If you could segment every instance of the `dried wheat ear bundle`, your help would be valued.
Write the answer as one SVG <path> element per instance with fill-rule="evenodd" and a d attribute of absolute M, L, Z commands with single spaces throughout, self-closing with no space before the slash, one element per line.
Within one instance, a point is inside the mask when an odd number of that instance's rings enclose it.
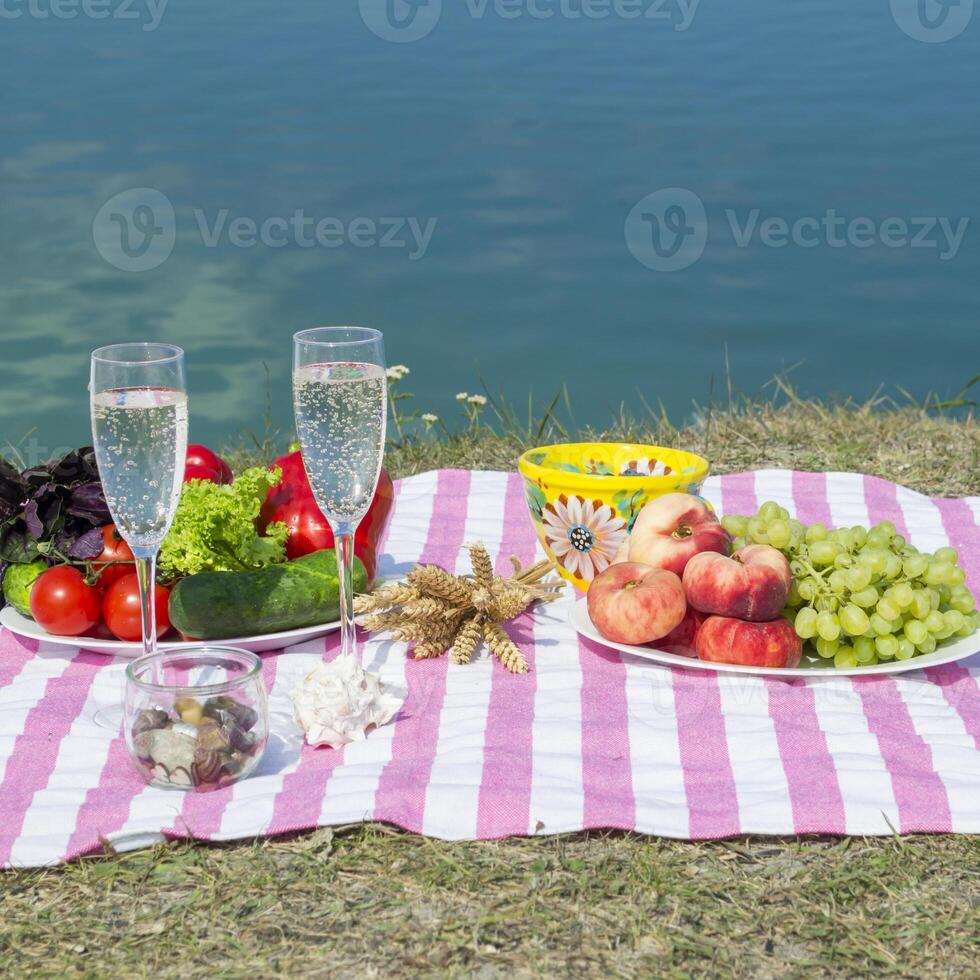
<path fill-rule="evenodd" d="M 535 602 L 549 602 L 557 598 L 565 583 L 560 578 L 546 578 L 556 567 L 547 559 L 525 568 L 516 557 L 512 557 L 513 575 L 507 579 L 495 574 L 492 560 L 484 545 L 477 543 L 469 547 L 472 575 L 456 576 L 433 565 L 417 566 L 408 574 L 406 583 L 387 585 L 355 599 L 355 609 L 361 626 L 370 632 L 391 632 L 395 639 L 413 642 L 415 660 L 436 657 L 450 651 L 456 664 L 469 664 L 482 640 L 509 671 L 516 674 L 527 673 L 529 668 L 524 656 L 503 627 Z"/>

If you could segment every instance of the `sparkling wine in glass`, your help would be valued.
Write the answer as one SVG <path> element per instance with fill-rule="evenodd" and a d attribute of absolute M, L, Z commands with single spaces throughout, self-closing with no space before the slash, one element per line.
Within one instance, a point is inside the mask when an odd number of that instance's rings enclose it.
<path fill-rule="evenodd" d="M 317 328 L 300 332 L 294 335 L 293 390 L 296 426 L 305 467 L 317 504 L 333 530 L 337 550 L 341 605 L 342 655 L 356 653 L 356 636 L 353 611 L 353 543 L 355 532 L 373 500 L 383 459 L 387 409 L 387 394 L 382 333 L 368 328 L 342 326 Z"/>
<path fill-rule="evenodd" d="M 94 444 L 99 473 L 109 510 L 120 535 L 128 542 L 134 554 L 141 598 L 143 655 L 156 653 L 155 579 L 157 554 L 174 518 L 181 490 L 188 434 L 188 402 L 184 378 L 183 350 L 167 344 L 133 343 L 103 347 L 93 352 L 91 359 L 90 403 Z M 101 725 L 119 727 L 115 712 L 102 713 Z"/>

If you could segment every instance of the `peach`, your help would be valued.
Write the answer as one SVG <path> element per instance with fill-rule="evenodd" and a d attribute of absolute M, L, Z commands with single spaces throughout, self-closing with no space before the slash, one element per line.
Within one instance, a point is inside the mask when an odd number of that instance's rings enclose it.
<path fill-rule="evenodd" d="M 792 580 L 792 574 L 789 563 L 780 551 L 767 545 L 750 545 L 737 552 L 730 558 L 714 553 L 704 553 L 694 556 L 685 568 L 683 582 L 689 603 L 700 612 L 757 622 L 763 622 L 775 619 L 784 609 Z"/>
<path fill-rule="evenodd" d="M 725 555 L 729 554 L 731 538 L 717 518 L 702 499 L 687 493 L 672 493 L 655 498 L 646 504 L 638 514 L 629 539 L 629 561 L 642 563 L 671 571 L 678 575 L 682 575 L 688 561 L 697 554 L 704 552 L 714 552 Z"/>
<path fill-rule="evenodd" d="M 682 621 L 672 632 L 654 643 L 656 649 L 680 656 L 697 658 L 696 643 L 698 634 L 703 623 L 707 617 L 689 605 Z"/>
<path fill-rule="evenodd" d="M 794 625 L 782 617 L 769 622 L 749 622 L 729 617 L 713 616 L 706 619 L 698 632 L 696 646 L 698 658 L 704 661 L 760 667 L 795 667 L 799 664 L 802 653 L 802 640 L 797 636 Z"/>
<path fill-rule="evenodd" d="M 683 620 L 687 606 L 681 579 L 672 572 L 632 562 L 610 565 L 593 580 L 587 594 L 588 612 L 593 623 L 602 636 L 614 642 L 629 644 L 642 644 L 655 641 L 671 633 Z"/>

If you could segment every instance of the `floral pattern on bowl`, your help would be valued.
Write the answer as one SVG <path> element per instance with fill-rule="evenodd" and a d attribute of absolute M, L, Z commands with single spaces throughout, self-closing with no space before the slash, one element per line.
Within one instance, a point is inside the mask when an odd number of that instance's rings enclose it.
<path fill-rule="evenodd" d="M 571 443 L 532 449 L 522 455 L 517 466 L 524 480 L 526 497 L 531 518 L 546 554 L 556 561 L 561 575 L 583 590 L 612 562 L 627 539 L 640 510 L 650 499 L 672 492 L 699 493 L 710 466 L 705 459 L 684 451 L 646 445 L 607 443 Z"/>

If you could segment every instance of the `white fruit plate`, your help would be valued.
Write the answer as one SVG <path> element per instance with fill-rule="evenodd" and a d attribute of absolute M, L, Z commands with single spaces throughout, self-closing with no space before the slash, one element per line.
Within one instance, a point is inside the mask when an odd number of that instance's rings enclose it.
<path fill-rule="evenodd" d="M 142 643 L 87 637 L 68 637 L 49 634 L 34 621 L 20 614 L 12 606 L 6 606 L 0 612 L 0 624 L 19 636 L 57 645 L 69 646 L 108 655 L 134 659 L 142 655 Z M 255 636 L 207 641 L 213 645 L 233 647 L 259 653 L 277 650 L 321 637 L 339 628 L 338 621 L 315 626 Z M 177 650 L 186 648 L 190 642 L 179 640 L 159 641 L 159 649 Z"/>
<path fill-rule="evenodd" d="M 569 618 L 570 623 L 579 634 L 597 643 L 636 657 L 670 666 L 690 669 L 781 677 L 839 677 L 902 673 L 962 660 L 980 652 L 980 633 L 954 641 L 946 641 L 930 654 L 917 656 L 905 661 L 894 661 L 852 668 L 835 668 L 822 659 L 806 657 L 797 668 L 773 668 L 715 663 L 664 652 L 651 647 L 616 643 L 602 637 L 590 620 L 585 601 L 574 602 Z"/>

